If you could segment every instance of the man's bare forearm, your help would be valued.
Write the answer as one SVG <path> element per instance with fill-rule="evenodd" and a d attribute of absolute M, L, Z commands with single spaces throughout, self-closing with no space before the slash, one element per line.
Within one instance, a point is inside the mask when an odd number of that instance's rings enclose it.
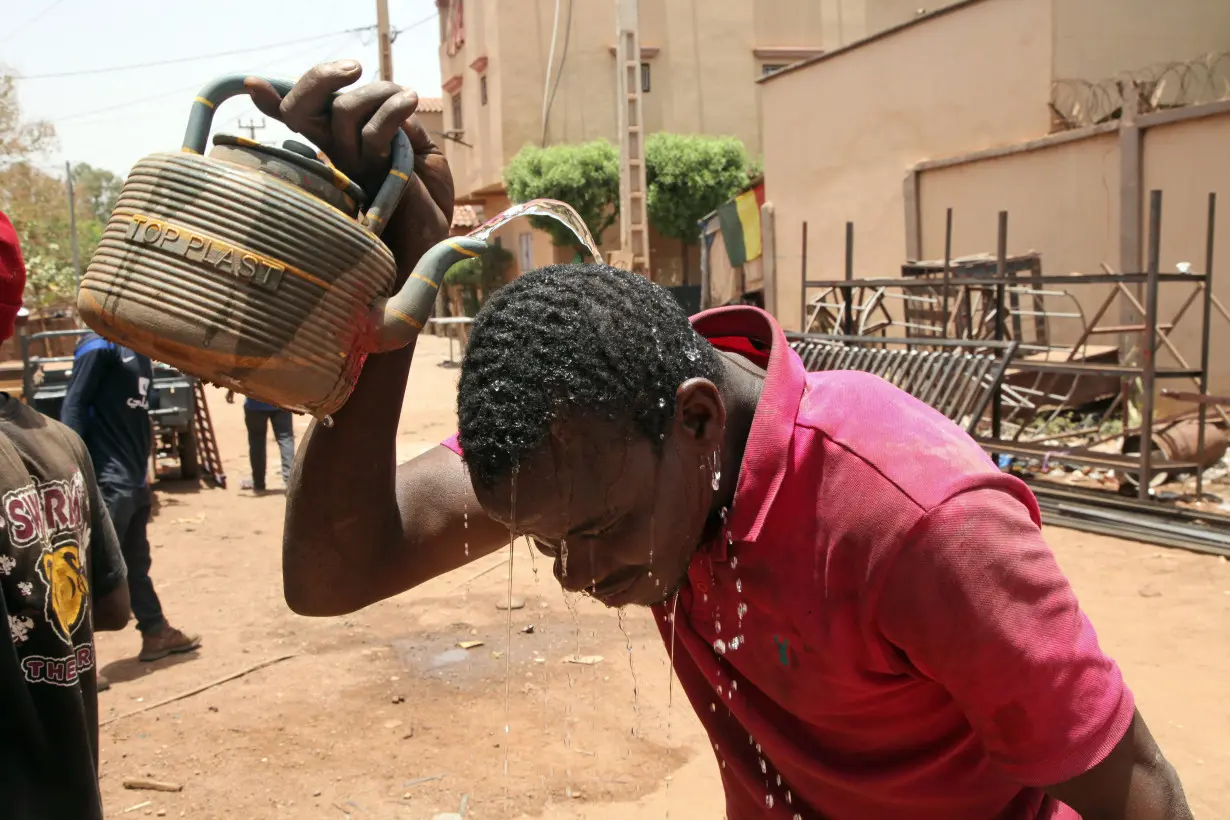
<path fill-rule="evenodd" d="M 369 357 L 351 398 L 334 416 L 333 428 L 314 421 L 298 451 L 289 486 L 283 545 L 283 573 L 285 598 L 292 609 L 308 615 L 353 610 L 367 602 L 354 599 L 371 566 L 394 539 L 402 537 L 395 489 L 397 428 L 415 344 L 402 350 Z"/>

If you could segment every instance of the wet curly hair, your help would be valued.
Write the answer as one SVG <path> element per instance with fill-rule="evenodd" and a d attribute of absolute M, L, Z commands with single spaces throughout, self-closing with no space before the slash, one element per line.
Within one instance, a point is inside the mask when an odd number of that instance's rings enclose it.
<path fill-rule="evenodd" d="M 468 471 L 478 484 L 489 489 L 508 476 L 546 441 L 551 425 L 580 409 L 622 421 L 660 447 L 672 422 L 677 388 L 689 378 L 702 377 L 719 383 L 721 364 L 716 350 L 693 330 L 685 312 L 670 293 L 639 275 L 598 263 L 552 265 L 526 273 L 495 293 L 475 318 L 462 365 L 458 396 L 458 439 Z"/>

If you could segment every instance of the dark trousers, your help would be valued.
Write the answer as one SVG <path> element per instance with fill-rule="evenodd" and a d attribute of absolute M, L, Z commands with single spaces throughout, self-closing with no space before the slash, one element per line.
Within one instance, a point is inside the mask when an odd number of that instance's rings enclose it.
<path fill-rule="evenodd" d="M 253 486 L 257 489 L 265 489 L 267 428 L 271 424 L 280 453 L 283 482 L 288 483 L 294 456 L 293 414 L 286 410 L 276 410 L 270 411 L 245 408 L 245 419 L 248 433 L 250 462 L 252 474 Z"/>
<path fill-rule="evenodd" d="M 146 488 L 135 490 L 102 487 L 102 492 L 127 568 L 127 578 L 131 601 L 131 608 L 136 620 L 137 628 L 143 634 L 159 631 L 165 623 L 161 605 L 149 574 L 152 562 L 150 545 L 147 534 L 151 508 L 150 491 Z"/>

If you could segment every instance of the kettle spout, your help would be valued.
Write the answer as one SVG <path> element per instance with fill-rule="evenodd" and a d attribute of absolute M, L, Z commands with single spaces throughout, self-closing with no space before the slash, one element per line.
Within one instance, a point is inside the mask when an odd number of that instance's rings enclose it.
<path fill-rule="evenodd" d="M 447 238 L 436 244 L 423 255 L 399 291 L 388 299 L 379 299 L 372 305 L 376 332 L 373 352 L 386 352 L 402 348 L 416 338 L 429 318 L 445 273 L 455 264 L 466 259 L 478 257 L 487 247 L 486 243 L 468 236 Z"/>

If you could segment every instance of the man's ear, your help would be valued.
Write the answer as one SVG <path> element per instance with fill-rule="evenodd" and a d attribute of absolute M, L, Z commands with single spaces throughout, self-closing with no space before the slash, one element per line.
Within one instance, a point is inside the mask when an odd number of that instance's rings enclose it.
<path fill-rule="evenodd" d="M 694 442 L 701 449 L 719 450 L 723 441 L 726 419 L 726 411 L 720 392 L 714 383 L 705 378 L 693 378 L 684 382 L 678 389 L 676 395 L 675 436 Z"/>

